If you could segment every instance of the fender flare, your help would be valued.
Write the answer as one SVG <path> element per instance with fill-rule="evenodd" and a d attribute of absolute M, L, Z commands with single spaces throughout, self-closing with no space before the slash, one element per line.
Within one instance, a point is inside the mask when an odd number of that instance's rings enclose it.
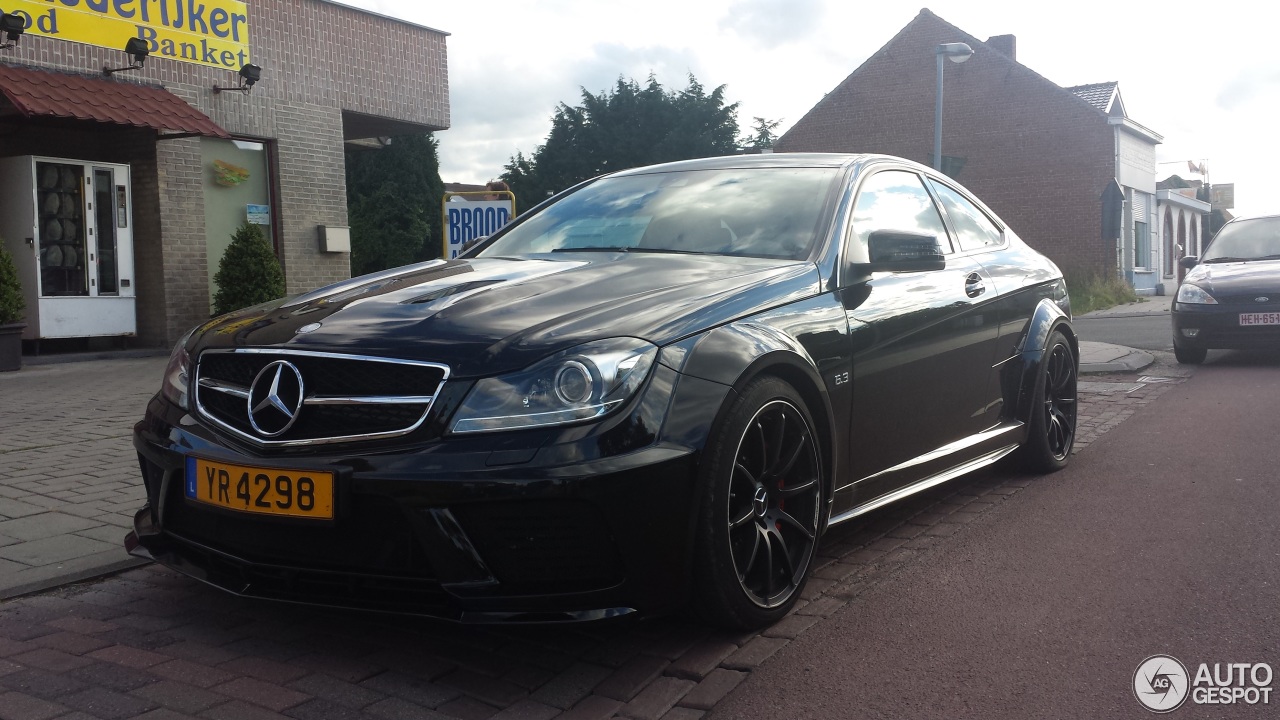
<path fill-rule="evenodd" d="M 1077 364 L 1077 375 L 1079 364 L 1079 341 L 1071 322 L 1071 318 L 1052 300 L 1046 298 L 1040 300 L 1022 338 L 1017 356 L 1019 360 L 1009 364 L 1016 368 L 1018 393 L 1014 418 L 1026 423 L 1030 423 L 1031 402 L 1034 395 L 1038 373 L 1041 368 L 1049 337 L 1054 331 L 1061 330 L 1070 345 Z"/>

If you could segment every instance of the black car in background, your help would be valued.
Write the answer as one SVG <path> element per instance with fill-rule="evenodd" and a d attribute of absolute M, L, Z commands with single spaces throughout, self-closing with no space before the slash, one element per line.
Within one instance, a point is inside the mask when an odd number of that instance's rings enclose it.
<path fill-rule="evenodd" d="M 1209 349 L 1280 349 L 1280 216 L 1233 219 L 1216 233 L 1201 257 L 1187 257 L 1180 261 L 1189 271 L 1179 287 L 1172 312 L 1175 356 L 1180 363 L 1202 364 Z"/>
<path fill-rule="evenodd" d="M 127 548 L 233 593 L 270 599 L 440 616 L 467 622 L 548 622 L 670 611 L 690 604 L 710 622 L 749 629 L 776 621 L 796 602 L 825 529 L 1014 454 L 1038 472 L 1066 465 L 1075 434 L 1077 348 L 1062 274 L 963 188 L 932 170 L 890 156 L 777 154 L 691 161 L 625 171 L 581 184 L 539 206 L 458 258 L 395 269 L 211 320 L 176 345 L 163 384 L 134 435 L 148 497 Z"/>

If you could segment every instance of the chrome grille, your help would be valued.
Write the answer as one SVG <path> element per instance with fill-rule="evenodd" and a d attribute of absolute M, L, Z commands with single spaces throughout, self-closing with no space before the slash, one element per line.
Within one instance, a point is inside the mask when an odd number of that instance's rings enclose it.
<path fill-rule="evenodd" d="M 232 350 L 206 350 L 200 355 L 195 372 L 195 396 L 198 415 L 220 428 L 257 445 L 281 447 L 392 438 L 408 434 L 422 425 L 450 371 L 447 366 L 433 363 L 331 353 L 261 349 L 236 349 Z M 267 433 L 251 419 L 255 402 L 264 409 L 257 412 L 274 412 L 263 399 L 276 393 L 269 387 L 271 378 L 259 379 L 265 369 L 282 361 L 294 367 L 302 382 L 301 402 L 275 403 L 281 413 L 291 414 L 285 431 L 274 434 Z"/>

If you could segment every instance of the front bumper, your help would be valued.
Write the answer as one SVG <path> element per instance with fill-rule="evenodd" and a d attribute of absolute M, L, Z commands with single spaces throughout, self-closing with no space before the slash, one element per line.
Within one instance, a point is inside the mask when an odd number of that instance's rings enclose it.
<path fill-rule="evenodd" d="M 376 452 L 354 452 L 336 448 L 259 456 L 216 435 L 179 409 L 157 396 L 134 433 L 149 504 L 138 512 L 126 545 L 132 555 L 149 558 L 216 587 L 243 596 L 327 606 L 434 616 L 464 622 L 558 622 L 671 611 L 687 602 L 697 498 L 697 447 L 655 439 L 638 449 L 618 454 L 601 453 L 600 433 L 583 427 L 530 443 L 535 451 L 510 450 L 507 443 L 489 438 L 437 442 Z M 322 522 L 246 515 L 190 500 L 183 493 L 185 460 L 191 454 L 216 462 L 296 470 L 326 469 L 335 473 L 335 520 Z M 575 456 L 593 459 L 565 463 Z"/>
<path fill-rule="evenodd" d="M 1244 313 L 1280 313 L 1280 305 L 1208 305 L 1175 303 L 1172 310 L 1173 340 L 1177 347 L 1189 349 L 1231 349 L 1240 350 L 1263 349 L 1280 349 L 1280 325 L 1241 325 L 1240 316 Z"/>

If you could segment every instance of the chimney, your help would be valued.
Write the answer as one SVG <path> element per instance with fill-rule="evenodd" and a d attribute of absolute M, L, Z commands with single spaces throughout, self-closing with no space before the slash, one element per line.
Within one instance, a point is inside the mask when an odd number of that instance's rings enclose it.
<path fill-rule="evenodd" d="M 997 50 L 1011 59 L 1016 61 L 1016 37 L 1011 34 L 992 36 L 986 40 L 986 44 Z"/>

